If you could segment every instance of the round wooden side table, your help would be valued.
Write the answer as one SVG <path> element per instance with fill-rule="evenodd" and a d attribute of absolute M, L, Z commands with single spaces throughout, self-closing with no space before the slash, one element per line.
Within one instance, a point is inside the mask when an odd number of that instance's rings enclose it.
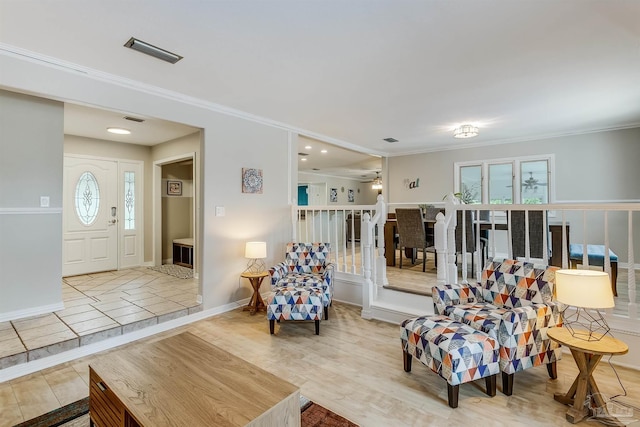
<path fill-rule="evenodd" d="M 573 406 L 567 411 L 566 418 L 570 423 L 578 423 L 589 415 L 589 409 L 594 410 L 597 417 L 607 421 L 607 425 L 616 425 L 621 426 L 625 425 L 607 412 L 607 407 L 593 376 L 593 372 L 603 355 L 621 355 L 628 352 L 628 346 L 623 342 L 608 335 L 602 336 L 599 341 L 588 341 L 572 336 L 567 329 L 560 327 L 548 328 L 547 334 L 549 338 L 569 348 L 580 371 L 567 393 L 555 393 L 554 399 L 559 402 Z M 587 395 L 590 399 L 590 408 L 586 408 Z"/>
<path fill-rule="evenodd" d="M 254 292 L 248 305 L 243 308 L 243 311 L 250 311 L 250 314 L 253 315 L 258 311 L 266 311 L 266 307 L 262 298 L 259 291 L 263 279 L 270 274 L 266 271 L 261 272 L 242 272 L 241 277 L 249 279 Z"/>

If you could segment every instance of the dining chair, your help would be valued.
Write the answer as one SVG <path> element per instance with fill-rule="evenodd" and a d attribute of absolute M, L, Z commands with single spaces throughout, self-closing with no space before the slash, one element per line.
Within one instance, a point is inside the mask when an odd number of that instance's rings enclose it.
<path fill-rule="evenodd" d="M 475 264 L 473 255 L 477 250 L 484 255 L 483 244 L 484 243 L 481 239 L 481 248 L 476 249 L 475 229 L 473 221 L 473 211 L 465 211 L 465 222 L 464 226 L 465 234 L 465 252 L 471 254 L 471 275 L 474 276 Z M 457 222 L 455 230 L 456 255 L 462 254 L 462 231 L 463 227 L 462 220 L 462 211 L 457 211 Z"/>
<path fill-rule="evenodd" d="M 529 240 L 529 258 L 543 259 L 543 237 L 544 233 L 543 226 L 543 211 L 528 211 Z M 517 259 L 526 256 L 525 237 L 525 211 L 511 211 L 512 258 Z"/>
<path fill-rule="evenodd" d="M 418 208 L 399 208 L 395 210 L 396 215 L 397 227 L 399 238 L 400 258 L 400 264 L 399 268 L 402 268 L 402 254 L 405 248 L 411 248 L 415 250 L 422 250 L 423 254 L 423 272 L 426 272 L 426 266 L 427 252 L 435 253 L 435 246 L 428 246 L 424 220 L 422 214 L 422 210 Z M 415 256 L 411 261 L 415 263 Z"/>

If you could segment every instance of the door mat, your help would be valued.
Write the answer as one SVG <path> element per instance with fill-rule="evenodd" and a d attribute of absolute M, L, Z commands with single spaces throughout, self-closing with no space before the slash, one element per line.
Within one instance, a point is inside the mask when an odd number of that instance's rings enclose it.
<path fill-rule="evenodd" d="M 193 269 L 177 265 L 171 264 L 165 264 L 160 266 L 149 267 L 149 269 L 156 271 L 176 277 L 182 279 L 189 279 L 193 278 Z"/>
<path fill-rule="evenodd" d="M 89 398 L 87 397 L 28 421 L 19 424 L 13 427 L 89 427 L 90 423 L 89 414 Z M 301 396 L 300 402 L 301 406 L 301 426 L 306 427 L 358 427 L 358 425 L 353 423 L 329 410 Z"/>

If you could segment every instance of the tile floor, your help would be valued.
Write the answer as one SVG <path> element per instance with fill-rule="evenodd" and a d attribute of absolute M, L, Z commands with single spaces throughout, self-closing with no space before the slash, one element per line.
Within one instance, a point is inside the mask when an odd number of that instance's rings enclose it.
<path fill-rule="evenodd" d="M 0 323 L 0 369 L 37 359 L 119 335 L 199 311 L 202 307 L 197 302 L 198 284 L 196 279 L 180 279 L 142 267 L 130 269 L 64 278 L 62 284 L 64 310 L 49 314 Z M 3 395 L 0 387 L 0 407 L 2 407 Z"/>

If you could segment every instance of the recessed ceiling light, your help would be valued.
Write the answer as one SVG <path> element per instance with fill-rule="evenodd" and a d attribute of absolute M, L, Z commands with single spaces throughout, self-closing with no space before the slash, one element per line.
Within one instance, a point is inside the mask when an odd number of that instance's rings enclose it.
<path fill-rule="evenodd" d="M 124 46 L 138 51 L 170 63 L 174 64 L 183 58 L 182 56 L 173 53 L 161 48 L 159 48 L 143 41 L 137 39 L 132 36 L 124 45 Z"/>
<path fill-rule="evenodd" d="M 329 152 L 325 149 L 324 149 L 320 151 L 322 152 L 321 153 L 325 154 L 325 153 Z"/>
<path fill-rule="evenodd" d="M 303 157 L 299 159 L 304 162 L 307 161 L 307 158 Z"/>
<path fill-rule="evenodd" d="M 125 135 L 131 134 L 131 131 L 127 129 L 115 127 L 110 127 L 106 129 L 108 130 L 107 131 L 114 134 Z"/>
<path fill-rule="evenodd" d="M 310 150 L 311 148 L 312 150 L 312 146 L 308 145 L 306 145 L 305 148 L 306 149 Z"/>

